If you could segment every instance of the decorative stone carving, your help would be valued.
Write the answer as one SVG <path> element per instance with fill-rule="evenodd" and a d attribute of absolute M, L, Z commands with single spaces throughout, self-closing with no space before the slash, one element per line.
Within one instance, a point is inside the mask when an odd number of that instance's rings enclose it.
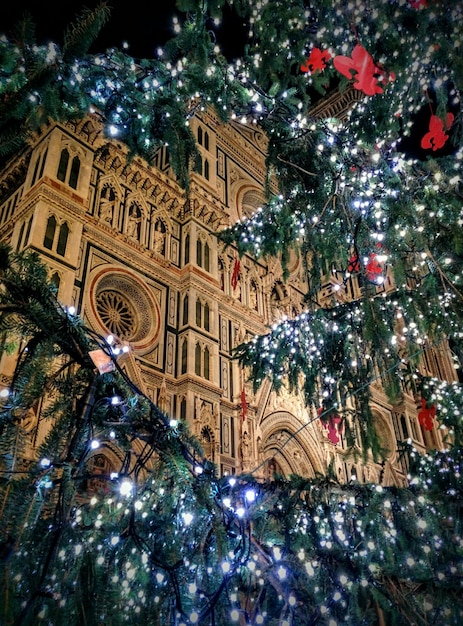
<path fill-rule="evenodd" d="M 90 306 L 87 313 L 93 326 L 115 335 L 121 340 L 130 342 L 132 348 L 145 351 L 152 349 L 160 331 L 161 318 L 159 306 L 151 290 L 131 272 L 122 268 L 106 267 L 96 271 L 90 283 L 89 296 Z"/>
<path fill-rule="evenodd" d="M 139 240 L 140 234 L 141 212 L 140 208 L 134 202 L 129 209 L 127 229 L 127 235 L 134 239 Z"/>
<path fill-rule="evenodd" d="M 165 227 L 159 219 L 155 226 L 154 235 L 154 241 L 153 246 L 154 252 L 161 255 L 165 255 L 165 246 L 166 234 Z"/>
<path fill-rule="evenodd" d="M 116 200 L 116 195 L 113 189 L 109 186 L 105 186 L 101 194 L 99 210 L 99 216 L 102 221 L 111 225 L 113 220 L 114 215 L 114 211 Z"/>
<path fill-rule="evenodd" d="M 242 469 L 247 471 L 250 467 L 250 463 L 252 454 L 251 443 L 249 435 L 247 431 L 245 430 L 242 435 L 240 445 L 240 455 L 242 462 Z"/>

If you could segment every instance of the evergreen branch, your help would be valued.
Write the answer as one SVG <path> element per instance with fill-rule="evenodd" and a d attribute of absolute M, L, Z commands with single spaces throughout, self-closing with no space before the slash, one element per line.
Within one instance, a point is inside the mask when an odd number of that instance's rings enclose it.
<path fill-rule="evenodd" d="M 463 301 L 463 294 L 458 290 L 453 281 L 452 282 L 444 271 L 443 271 L 441 266 L 428 248 L 426 251 L 427 256 L 430 258 L 437 270 L 441 279 L 445 289 L 449 288 Z"/>
<path fill-rule="evenodd" d="M 279 155 L 277 155 L 277 157 L 278 161 L 282 162 L 295 168 L 310 176 L 314 177 L 318 177 L 317 173 L 310 172 L 296 164 L 291 162 L 284 159 Z"/>
<path fill-rule="evenodd" d="M 74 23 L 67 28 L 64 36 L 63 55 L 63 62 L 73 62 L 75 58 L 79 58 L 83 56 L 87 53 L 90 46 L 94 42 L 103 26 L 108 22 L 110 15 L 110 8 L 106 0 L 102 1 L 92 10 L 84 8 Z"/>

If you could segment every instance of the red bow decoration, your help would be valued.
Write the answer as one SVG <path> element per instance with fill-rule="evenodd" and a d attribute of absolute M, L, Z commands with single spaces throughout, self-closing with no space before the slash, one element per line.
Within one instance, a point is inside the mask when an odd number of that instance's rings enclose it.
<path fill-rule="evenodd" d="M 239 259 L 235 259 L 233 272 L 232 274 L 231 281 L 231 285 L 234 291 L 236 289 L 239 277 L 240 271 L 240 261 Z"/>
<path fill-rule="evenodd" d="M 424 149 L 432 148 L 433 151 L 443 147 L 449 136 L 444 131 L 444 127 L 446 131 L 451 127 L 455 116 L 451 113 L 447 113 L 445 120 L 444 120 L 433 114 L 430 119 L 429 126 L 429 130 L 423 137 L 421 141 L 421 147 Z"/>
<path fill-rule="evenodd" d="M 427 6 L 427 0 L 409 0 L 409 3 L 412 8 L 417 9 L 423 8 Z"/>
<path fill-rule="evenodd" d="M 342 433 L 342 417 L 337 414 L 332 414 L 328 416 L 327 422 L 322 419 L 322 423 L 325 429 L 327 429 L 327 436 L 331 443 L 335 445 L 340 442 L 339 434 Z M 318 408 L 318 416 L 323 412 L 323 407 Z"/>
<path fill-rule="evenodd" d="M 323 51 L 316 47 L 315 47 L 310 51 L 310 56 L 306 59 L 305 63 L 300 65 L 300 70 L 305 73 L 309 72 L 314 73 L 318 71 L 322 71 L 326 66 L 327 61 L 331 58 L 331 54 L 326 50 Z"/>
<path fill-rule="evenodd" d="M 355 78 L 354 88 L 362 91 L 367 95 L 373 95 L 384 92 L 382 88 L 378 83 L 379 80 L 384 81 L 387 76 L 385 72 L 375 64 L 372 57 L 364 47 L 358 44 L 354 48 L 350 57 L 339 55 L 334 58 L 333 62 L 336 70 L 349 79 Z M 395 80 L 395 75 L 391 72 L 389 75 L 390 80 Z"/>
<path fill-rule="evenodd" d="M 434 424 L 433 420 L 435 419 L 436 415 L 436 407 L 434 404 L 427 408 L 427 402 L 424 398 L 421 401 L 421 409 L 418 415 L 418 419 L 420 424 L 424 429 L 429 431 L 433 429 Z"/>
<path fill-rule="evenodd" d="M 366 275 L 368 279 L 373 282 L 381 275 L 383 271 L 383 267 L 381 263 L 377 259 L 376 253 L 370 253 L 368 261 L 366 264 Z"/>
<path fill-rule="evenodd" d="M 323 424 L 328 431 L 327 436 L 332 443 L 336 445 L 340 440 L 339 435 L 342 431 L 342 423 L 341 425 L 342 420 L 341 416 L 337 415 L 329 416 L 328 422 Z"/>
<path fill-rule="evenodd" d="M 367 279 L 371 281 L 375 282 L 378 277 L 383 273 L 383 266 L 381 262 L 377 260 L 377 255 L 373 251 L 370 255 L 365 267 Z M 349 260 L 347 270 L 350 274 L 359 272 L 361 268 L 358 256 L 354 253 Z M 377 247 L 382 247 L 379 243 Z"/>

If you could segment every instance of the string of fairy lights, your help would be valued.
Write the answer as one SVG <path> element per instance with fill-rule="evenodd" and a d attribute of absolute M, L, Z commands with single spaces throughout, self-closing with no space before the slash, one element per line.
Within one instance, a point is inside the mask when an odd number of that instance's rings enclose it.
<path fill-rule="evenodd" d="M 293 578 L 300 575 L 278 544 L 268 544 L 272 554 L 251 554 L 245 538 L 257 507 L 265 508 L 266 499 L 273 497 L 259 481 L 238 477 L 225 477 L 214 485 L 218 492 L 215 500 L 222 514 L 239 533 L 236 541 L 241 547 L 238 557 L 236 548 L 223 560 L 216 563 L 217 572 L 222 579 L 231 582 L 245 568 L 249 576 L 260 578 L 263 574 L 262 568 L 274 569 L 279 588 L 283 591 L 289 619 L 280 622 L 291 624 L 291 612 L 297 604 L 297 594 L 293 588 Z M 321 548 L 329 554 L 338 544 L 351 551 L 353 537 L 357 537 L 365 548 L 351 555 L 356 561 L 369 563 L 384 552 L 384 542 L 378 543 L 378 528 L 372 534 L 359 515 L 359 495 L 347 492 L 338 507 L 334 520 L 328 519 L 321 504 L 319 516 L 310 521 L 304 508 L 294 514 L 294 531 L 305 535 L 314 522 L 317 526 Z M 138 488 L 127 476 L 122 478 L 117 473 L 109 480 L 120 483 L 119 496 L 111 494 L 102 498 L 95 496 L 89 502 L 90 509 L 107 508 L 122 519 L 136 513 L 142 520 L 150 515 L 150 505 L 155 479 Z M 161 603 L 162 591 L 169 585 L 170 571 L 163 571 L 163 563 L 157 563 L 157 570 L 153 573 L 153 559 L 147 538 L 140 537 L 141 563 L 137 563 L 133 554 L 125 564 L 123 570 L 113 576 L 112 583 L 123 586 L 128 599 L 135 593 L 137 573 L 140 567 L 155 578 Z M 192 566 L 185 582 L 188 597 L 197 598 L 190 613 L 178 613 L 179 625 L 200 623 L 212 608 L 211 600 L 202 593 L 196 566 Z M 322 613 L 330 614 L 332 600 L 341 607 L 347 607 L 347 596 L 355 585 L 366 587 L 375 584 L 375 574 L 380 572 L 372 569 L 367 577 L 355 580 L 346 572 L 340 571 L 331 600 L 322 593 L 319 599 Z M 422 497 L 417 502 L 412 499 L 400 510 L 404 516 L 412 513 L 416 523 L 416 532 L 425 536 L 437 511 Z M 428 557 L 431 550 L 438 552 L 443 546 L 442 539 L 435 536 L 433 547 L 422 543 L 424 558 L 420 560 L 415 551 L 407 554 L 403 565 L 411 570 L 431 568 Z M 185 497 L 178 508 L 178 522 L 182 539 L 192 525 L 197 514 L 191 502 Z M 308 555 L 302 547 L 296 557 L 309 579 L 316 580 L 320 575 L 321 562 Z M 120 547 L 121 538 L 118 533 L 109 537 L 109 552 L 100 544 L 101 553 L 96 562 L 101 567 L 107 567 L 111 560 L 110 553 Z M 398 538 L 398 530 L 394 524 L 392 515 L 385 514 L 384 537 L 394 551 Z M 79 557 L 86 546 L 83 540 L 72 545 L 68 550 L 62 549 L 57 557 L 63 562 Z M 237 588 L 229 597 L 231 622 L 239 622 L 242 611 Z M 76 530 L 87 527 L 89 519 L 84 507 L 76 510 L 73 524 Z M 143 592 L 139 592 L 131 608 L 136 616 L 147 599 Z M 449 384 L 435 380 L 430 382 L 437 399 Z M 111 340 L 102 346 L 116 359 L 119 351 Z M 94 525 L 96 535 L 103 526 L 104 515 L 99 512 Z M 204 467 L 195 459 L 194 474 L 200 478 Z M 255 624 L 265 623 L 266 613 L 255 614 Z M 421 485 L 426 490 L 426 483 L 417 477 L 413 479 L 413 486 Z M 48 471 L 51 465 L 50 459 L 42 459 L 41 466 Z M 389 512 L 393 504 L 387 498 L 381 505 Z M 420 460 L 426 477 L 426 461 L 433 461 L 431 456 Z M 42 479 L 41 487 L 50 488 L 54 481 Z M 445 580 L 448 573 L 433 571 L 433 575 Z M 457 401 L 461 391 L 459 386 L 453 385 Z M 164 497 L 164 488 L 160 482 L 158 497 Z M 440 461 L 443 473 L 448 473 L 445 461 Z M 86 539 L 90 547 L 95 540 L 92 536 Z M 450 566 L 456 575 L 459 568 L 456 564 Z M 382 495 L 384 489 L 378 485 L 375 489 Z M 356 522 L 355 533 L 351 527 L 353 517 Z M 338 623 L 334 617 L 330 623 L 334 625 Z M 412 457 L 418 453 L 412 449 Z M 175 430 L 176 424 L 169 423 Z"/>

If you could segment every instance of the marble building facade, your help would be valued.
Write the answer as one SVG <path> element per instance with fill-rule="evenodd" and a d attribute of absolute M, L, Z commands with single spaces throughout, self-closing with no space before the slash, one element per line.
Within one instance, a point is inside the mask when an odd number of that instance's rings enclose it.
<path fill-rule="evenodd" d="M 294 316 L 301 312 L 306 285 L 300 259 L 291 257 L 289 280 L 284 281 L 279 260 L 257 261 L 247 256 L 241 259 L 239 277 L 234 289 L 232 278 L 238 254 L 231 246 L 225 250 L 216 233 L 255 211 L 264 200 L 266 138 L 257 128 L 233 122 L 224 126 L 211 112 L 204 112 L 190 121 L 202 158 L 202 173 L 193 173 L 188 198 L 173 178 L 166 149 L 160 150 L 152 167 L 138 158 L 128 161 L 126 148 L 116 140 L 105 137 L 97 116 L 90 116 L 76 123 L 50 124 L 0 174 L 0 238 L 19 250 L 27 248 L 37 251 L 49 269 L 50 277 L 59 287 L 59 300 L 66 306 L 73 306 L 92 330 L 103 335 L 111 333 L 131 348 L 120 362 L 137 386 L 173 418 L 187 420 L 194 434 L 202 441 L 205 456 L 216 463 L 221 473 L 252 471 L 263 477 L 275 471 L 311 476 L 324 472 L 332 462 L 340 479 L 378 480 L 390 484 L 403 484 L 407 470 L 396 454 L 395 440 L 410 438 L 420 450 L 441 445 L 439 430 L 424 433 L 418 422 L 414 397 L 406 397 L 400 409 L 390 406 L 379 384 L 373 387 L 373 407 L 381 437 L 390 454 L 383 464 L 360 465 L 346 457 L 342 439 L 335 445 L 328 439 L 326 430 L 304 405 L 302 398 L 284 392 L 277 395 L 267 381 L 255 394 L 233 355 L 233 347 L 256 334 L 262 334 L 281 315 Z M 456 376 L 449 354 L 427 354 L 424 370 L 451 380 Z M 31 453 L 46 434 L 39 413 L 30 420 Z M 111 446 L 107 444 L 107 458 L 95 458 L 95 463 L 111 468 Z M 7 386 L 9 378 L 8 363 L 4 361 L 1 383 Z M 329 278 L 320 297 L 333 298 Z M 243 420 L 243 389 L 247 411 Z"/>

